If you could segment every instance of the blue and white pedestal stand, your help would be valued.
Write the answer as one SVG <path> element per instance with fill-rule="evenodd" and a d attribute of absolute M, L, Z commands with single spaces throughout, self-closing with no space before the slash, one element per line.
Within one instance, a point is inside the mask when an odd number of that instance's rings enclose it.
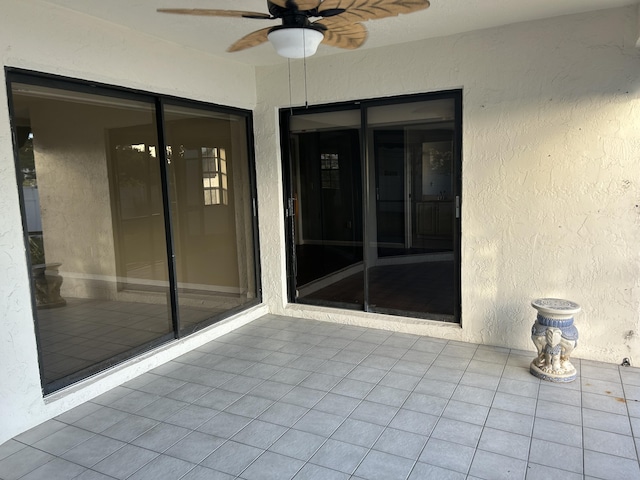
<path fill-rule="evenodd" d="M 537 311 L 537 317 L 532 329 L 532 340 L 538 351 L 537 357 L 531 362 L 530 371 L 536 377 L 553 382 L 570 382 L 576 379 L 576 370 L 570 361 L 570 355 L 577 345 L 578 332 L 573 323 L 575 314 L 582 310 L 578 304 L 567 300 L 551 298 L 540 298 L 533 301 L 532 305 Z"/>

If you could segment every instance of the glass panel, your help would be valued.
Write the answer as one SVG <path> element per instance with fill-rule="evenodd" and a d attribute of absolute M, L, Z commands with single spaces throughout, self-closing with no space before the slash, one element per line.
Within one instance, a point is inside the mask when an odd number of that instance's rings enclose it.
<path fill-rule="evenodd" d="M 453 99 L 445 99 L 368 108 L 369 121 L 367 137 L 371 176 L 368 180 L 371 194 L 368 199 L 368 228 L 369 240 L 367 253 L 370 310 L 393 313 L 410 312 L 414 316 L 426 316 L 443 315 L 443 319 L 453 316 L 456 296 L 454 250 L 454 190 L 453 145 L 455 129 Z"/>
<path fill-rule="evenodd" d="M 147 103 L 23 84 L 12 83 L 12 94 L 21 181 L 29 240 L 44 391 L 51 391 L 61 379 L 82 377 L 98 370 L 98 364 L 156 340 L 172 331 L 168 298 L 167 268 L 154 106 Z"/>
<path fill-rule="evenodd" d="M 196 109 L 167 105 L 165 109 L 165 127 L 169 168 L 169 184 L 178 288 L 178 303 L 182 330 L 194 330 L 199 323 L 218 317 L 223 313 L 256 301 L 255 264 L 253 245 L 253 222 L 246 121 L 242 116 L 228 115 Z"/>
<path fill-rule="evenodd" d="M 292 167 L 295 233 L 296 286 L 297 298 L 300 302 L 339 305 L 349 308 L 362 308 L 364 299 L 364 287 L 362 241 L 362 183 L 359 127 L 360 123 L 360 110 L 345 111 L 295 116 L 291 120 Z"/>

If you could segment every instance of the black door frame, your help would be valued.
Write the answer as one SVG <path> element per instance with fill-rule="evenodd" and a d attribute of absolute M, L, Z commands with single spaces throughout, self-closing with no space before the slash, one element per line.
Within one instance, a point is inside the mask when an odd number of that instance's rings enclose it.
<path fill-rule="evenodd" d="M 362 176 L 363 244 L 367 243 L 366 234 L 368 200 L 371 194 L 368 179 L 371 173 L 369 146 L 366 133 L 368 108 L 372 107 L 444 99 L 452 99 L 454 103 L 454 114 L 453 163 L 452 168 L 454 175 L 453 189 L 454 207 L 453 241 L 455 274 L 455 296 L 453 322 L 461 323 L 462 316 L 461 305 L 461 236 L 462 175 L 462 89 L 454 89 L 435 93 L 415 94 L 312 106 L 282 108 L 279 113 L 280 123 L 280 143 L 282 159 L 284 222 L 285 221 L 287 293 L 289 303 L 311 303 L 324 306 L 344 308 L 348 306 L 327 302 L 300 302 L 297 298 L 296 286 L 295 211 L 293 196 L 293 160 L 290 133 L 291 118 L 297 115 L 303 115 L 359 109 L 361 113 L 360 131 Z M 364 277 L 364 301 L 363 310 L 369 313 L 368 270 L 367 248 L 363 250 Z M 438 320 L 438 315 L 434 314 L 434 319 Z"/>

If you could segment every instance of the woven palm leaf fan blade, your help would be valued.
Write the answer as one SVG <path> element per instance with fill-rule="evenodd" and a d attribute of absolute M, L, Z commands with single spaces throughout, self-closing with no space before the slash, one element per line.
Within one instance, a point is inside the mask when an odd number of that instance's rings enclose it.
<path fill-rule="evenodd" d="M 268 41 L 268 34 L 272 27 L 268 27 L 253 32 L 245 36 L 238 40 L 227 49 L 228 52 L 235 52 L 239 51 L 259 45 Z"/>
<path fill-rule="evenodd" d="M 274 19 L 271 15 L 259 12 L 232 10 L 206 9 L 157 9 L 158 12 L 162 13 L 181 14 L 185 15 L 206 16 L 234 17 L 258 19 Z"/>
<path fill-rule="evenodd" d="M 361 23 L 347 23 L 335 22 L 333 18 L 328 18 L 313 23 L 323 25 L 328 29 L 324 31 L 324 38 L 321 43 L 335 47 L 346 49 L 356 49 L 363 45 L 367 38 L 368 34 L 366 28 Z"/>
<path fill-rule="evenodd" d="M 386 18 L 414 12 L 426 9 L 430 6 L 429 0 L 325 0 L 319 5 L 318 12 L 322 15 L 323 10 L 344 10 L 343 13 L 331 18 L 337 22 L 346 23 L 354 23 L 368 20 Z"/>

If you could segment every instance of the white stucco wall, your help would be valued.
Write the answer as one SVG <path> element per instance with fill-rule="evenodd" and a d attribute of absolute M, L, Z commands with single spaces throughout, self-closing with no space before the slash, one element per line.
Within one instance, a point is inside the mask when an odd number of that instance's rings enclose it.
<path fill-rule="evenodd" d="M 0 30 L 0 59 L 3 66 L 22 68 L 248 109 L 252 109 L 256 101 L 255 72 L 251 67 L 203 55 L 195 51 L 172 44 L 34 0 L 0 0 L 2 23 Z M 147 355 L 71 389 L 43 400 L 40 383 L 27 271 L 5 88 L 0 88 L 0 217 L 0 370 L 2 381 L 0 392 L 0 443 L 29 428 L 111 388 L 146 370 L 265 313 L 266 308 L 260 307 L 197 335 L 163 348 L 154 355 Z"/>
<path fill-rule="evenodd" d="M 529 302 L 539 296 L 568 298 L 581 304 L 584 311 L 576 317 L 581 342 L 574 356 L 618 363 L 627 356 L 640 363 L 640 54 L 636 49 L 638 9 L 634 6 L 538 21 L 373 50 L 355 51 L 328 57 L 314 57 L 307 60 L 307 87 L 309 104 L 315 104 L 463 88 L 462 323 L 462 327 L 403 318 L 286 304 L 283 212 L 281 181 L 277 109 L 290 105 L 287 65 L 258 68 L 258 105 L 255 114 L 260 206 L 261 244 L 281 248 L 263 248 L 262 266 L 265 298 L 272 312 L 418 333 L 486 344 L 533 350 L 529 332 L 536 315 Z M 293 105 L 304 104 L 302 61 L 292 63 Z"/>

